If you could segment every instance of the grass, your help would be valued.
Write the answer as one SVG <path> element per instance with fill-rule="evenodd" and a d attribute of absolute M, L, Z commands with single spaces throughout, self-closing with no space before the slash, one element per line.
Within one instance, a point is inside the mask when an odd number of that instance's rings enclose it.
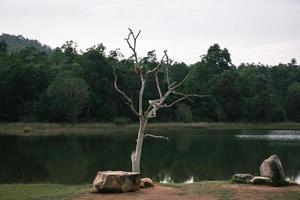
<path fill-rule="evenodd" d="M 280 195 L 276 195 L 275 197 L 275 195 L 270 197 L 269 200 L 300 200 L 300 192 L 292 191 L 288 191 L 290 192 L 286 192 Z"/>
<path fill-rule="evenodd" d="M 89 185 L 69 185 L 47 184 L 0 184 L 0 199 L 3 200 L 70 200 L 74 198 L 78 197 L 82 194 L 88 192 Z M 180 184 L 176 183 L 166 184 L 161 184 L 162 186 L 171 187 L 178 189 L 178 195 L 184 196 L 192 194 L 195 195 L 208 195 L 220 200 L 227 200 L 238 199 L 239 197 L 234 189 L 232 189 L 223 186 L 231 185 L 230 181 L 202 181 L 189 184 Z M 274 188 L 275 193 L 268 189 L 264 195 L 264 199 L 269 200 L 300 200 L 300 188 L 299 188 L 293 186 L 289 188 L 283 187 L 281 192 L 278 192 L 278 188 Z M 252 197 L 261 197 L 262 194 L 253 194 L 250 189 L 249 195 L 250 194 L 255 196 Z M 196 196 L 192 199 L 197 199 L 197 196 Z"/>
<path fill-rule="evenodd" d="M 224 188 L 224 189 L 220 187 L 221 185 L 226 184 L 230 184 L 230 182 L 228 181 L 202 181 L 200 182 L 193 183 L 189 184 L 174 184 L 176 183 L 168 184 L 162 184 L 170 187 L 179 188 L 183 190 L 182 196 L 183 195 L 190 193 L 188 194 L 204 194 L 213 196 L 221 200 L 228 200 L 233 199 L 234 195 L 234 193 L 233 192 L 229 190 Z"/>
<path fill-rule="evenodd" d="M 3 200 L 67 200 L 78 195 L 83 192 L 86 192 L 88 187 L 87 185 L 67 185 L 47 184 L 0 184 L 0 199 Z"/>
<path fill-rule="evenodd" d="M 49 123 L 28 123 L 21 122 L 17 123 L 0 123 L 0 134 L 25 135 L 37 135 L 44 134 L 42 135 L 68 134 L 76 133 L 79 134 L 85 133 L 92 134 L 104 134 L 114 132 L 135 132 L 138 128 L 138 124 L 118 125 L 113 124 L 109 123 L 80 123 L 75 125 L 62 123 L 63 124 Z M 184 128 L 203 129 L 222 129 L 235 130 L 242 129 L 255 130 L 286 129 L 300 129 L 300 123 L 293 123 L 289 122 L 279 123 L 215 123 L 199 122 L 197 123 L 149 123 L 147 128 L 151 130 L 160 129 L 180 129 Z"/>

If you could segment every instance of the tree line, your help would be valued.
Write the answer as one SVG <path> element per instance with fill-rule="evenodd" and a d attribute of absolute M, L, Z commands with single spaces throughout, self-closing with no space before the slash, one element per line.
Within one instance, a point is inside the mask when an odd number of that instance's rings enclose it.
<path fill-rule="evenodd" d="M 104 122 L 127 123 L 138 121 L 127 106 L 124 106 L 124 102 L 120 94 L 115 91 L 114 85 L 113 66 L 118 74 L 118 84 L 134 100 L 138 99 L 139 80 L 131 75 L 135 74 L 133 58 L 124 58 L 119 51 L 107 51 L 103 44 L 96 45 L 84 51 L 78 51 L 76 43 L 72 41 L 67 42 L 59 48 L 45 50 L 31 46 L 27 46 L 17 51 L 10 51 L 6 41 L 1 40 L 0 48 L 0 121 L 5 122 L 25 121 L 36 122 Z M 191 98 L 178 104 L 170 109 L 160 110 L 159 117 L 154 120 L 158 122 L 173 121 L 181 121 L 190 122 L 194 121 L 259 122 L 300 121 L 300 67 L 294 58 L 288 64 L 279 64 L 274 66 L 250 63 L 243 63 L 238 66 L 232 64 L 229 51 L 225 48 L 221 48 L 218 44 L 213 44 L 208 50 L 195 64 L 188 65 L 182 62 L 172 62 L 169 67 L 161 70 L 170 70 L 170 79 L 180 81 L 191 71 L 191 75 L 181 88 L 181 93 L 206 94 L 206 98 Z M 159 62 L 154 51 L 150 51 L 142 60 L 143 66 L 149 69 L 154 68 Z M 153 78 L 145 88 L 144 98 L 146 102 L 157 95 L 155 80 Z M 158 76 L 160 80 L 167 81 L 163 74 L 159 72 Z M 175 95 L 170 101 L 177 100 Z"/>

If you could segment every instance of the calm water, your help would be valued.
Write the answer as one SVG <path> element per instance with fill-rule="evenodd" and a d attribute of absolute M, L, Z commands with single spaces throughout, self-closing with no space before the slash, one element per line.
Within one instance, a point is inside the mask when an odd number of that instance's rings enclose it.
<path fill-rule="evenodd" d="M 228 179 L 235 173 L 246 173 L 259 174 L 258 168 L 263 159 L 272 154 L 277 154 L 281 159 L 286 175 L 292 179 L 300 181 L 300 131 L 271 131 L 213 130 L 186 129 L 182 130 L 164 130 L 163 134 L 169 137 L 169 141 L 150 138 L 146 138 L 144 145 L 142 157 L 142 170 L 143 176 L 151 177 L 155 180 L 165 182 L 171 181 L 178 182 L 188 182 L 204 180 L 217 180 Z M 102 170 L 131 170 L 130 154 L 134 146 L 135 134 L 129 133 L 118 133 L 109 135 L 72 135 L 50 136 L 0 136 L 0 183 L 31 182 L 44 182 L 70 184 L 91 183 L 97 171 Z"/>

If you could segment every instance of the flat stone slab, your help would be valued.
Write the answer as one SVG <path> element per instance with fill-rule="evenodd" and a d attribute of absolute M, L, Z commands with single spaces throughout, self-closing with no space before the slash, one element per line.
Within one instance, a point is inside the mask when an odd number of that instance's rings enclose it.
<path fill-rule="evenodd" d="M 91 192 L 98 193 L 115 193 L 126 192 L 135 191 L 139 189 L 140 180 L 141 176 L 140 173 L 133 172 L 117 171 L 99 171 L 94 179 L 92 187 Z"/>
<path fill-rule="evenodd" d="M 256 176 L 252 178 L 252 179 L 248 182 L 252 184 L 263 185 L 274 185 L 274 183 L 271 178 L 259 176 Z"/>

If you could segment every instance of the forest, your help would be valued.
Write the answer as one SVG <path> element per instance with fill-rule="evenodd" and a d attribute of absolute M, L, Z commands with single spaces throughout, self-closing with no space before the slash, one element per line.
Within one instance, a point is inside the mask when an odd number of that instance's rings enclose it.
<path fill-rule="evenodd" d="M 76 42 L 68 41 L 59 48 L 52 49 L 45 45 L 40 44 L 37 40 L 29 40 L 21 36 L 15 36 L 3 34 L 0 39 L 0 122 L 68 122 L 72 123 L 85 122 L 99 122 L 130 123 L 138 121 L 124 100 L 115 90 L 113 72 L 111 68 L 115 67 L 118 75 L 119 86 L 134 100 L 138 100 L 138 93 L 139 81 L 133 66 L 133 58 L 126 58 L 118 51 L 107 51 L 103 43 L 93 46 L 84 51 L 79 51 Z M 169 66 L 165 66 L 162 70 L 170 70 L 170 78 L 174 81 L 181 81 L 191 70 L 191 75 L 181 88 L 180 92 L 207 95 L 203 98 L 191 98 L 179 103 L 170 109 L 160 110 L 156 122 L 178 121 L 189 122 L 205 121 L 210 122 L 261 122 L 300 121 L 300 66 L 294 58 L 288 64 L 268 65 L 249 63 L 243 63 L 238 66 L 232 64 L 230 52 L 218 44 L 214 44 L 208 48 L 205 55 L 200 56 L 198 62 L 188 65 L 183 62 L 172 62 Z M 150 51 L 142 60 L 144 69 L 154 68 L 159 61 L 154 51 Z M 146 85 L 144 97 L 146 102 L 157 95 L 154 78 Z M 158 79 L 165 81 L 162 72 Z M 173 101 L 180 97 L 173 96 Z"/>

